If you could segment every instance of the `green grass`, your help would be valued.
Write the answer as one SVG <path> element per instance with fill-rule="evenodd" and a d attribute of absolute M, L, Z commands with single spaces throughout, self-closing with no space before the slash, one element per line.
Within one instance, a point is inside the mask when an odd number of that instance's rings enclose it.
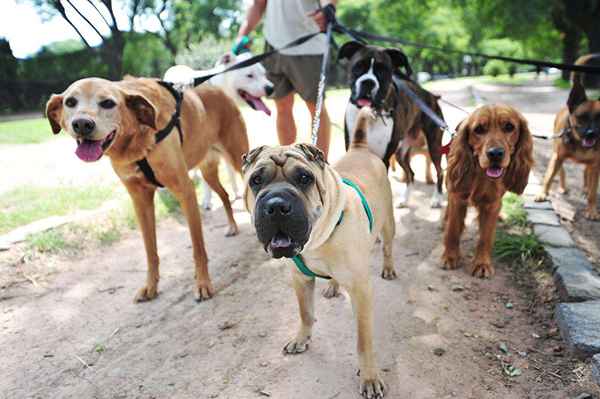
<path fill-rule="evenodd" d="M 533 260 L 543 258 L 544 254 L 543 247 L 536 236 L 532 233 L 520 234 L 513 234 L 500 230 L 497 235 L 494 247 L 494 256 L 502 260 L 518 260 L 524 263 Z"/>
<path fill-rule="evenodd" d="M 561 89 L 569 89 L 571 88 L 571 84 L 569 80 L 565 80 L 561 78 L 563 77 L 558 77 L 560 78 L 555 79 L 553 83 L 554 86 Z"/>
<path fill-rule="evenodd" d="M 58 229 L 52 229 L 50 230 L 29 235 L 26 240 L 28 249 L 37 251 L 37 252 L 50 254 L 51 253 L 57 253 L 63 250 L 67 246 L 67 242 L 62 231 Z"/>
<path fill-rule="evenodd" d="M 87 210 L 94 209 L 113 196 L 115 190 L 110 187 L 87 186 L 89 187 L 64 187 L 56 188 L 34 187 L 21 187 L 0 195 L 0 235 L 18 227 L 51 216 L 61 216 L 79 210 Z"/>
<path fill-rule="evenodd" d="M 502 203 L 502 213 L 504 216 L 504 221 L 506 225 L 511 226 L 518 226 L 523 227 L 527 225 L 527 214 L 523 207 L 523 201 L 521 197 L 513 193 L 509 193 L 504 196 Z"/>
<path fill-rule="evenodd" d="M 56 136 L 52 134 L 48 120 L 41 118 L 29 119 L 14 121 L 0 122 L 0 144 L 37 144 L 51 139 Z"/>

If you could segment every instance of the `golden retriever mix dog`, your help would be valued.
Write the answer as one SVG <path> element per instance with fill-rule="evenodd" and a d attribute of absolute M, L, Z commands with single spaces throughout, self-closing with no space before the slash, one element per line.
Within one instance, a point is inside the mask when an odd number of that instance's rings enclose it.
<path fill-rule="evenodd" d="M 503 196 L 507 190 L 519 194 L 524 191 L 533 162 L 532 154 L 533 144 L 527 121 L 518 111 L 508 105 L 488 105 L 475 110 L 468 118 L 460 123 L 457 135 L 453 141 L 449 152 L 447 173 L 448 205 L 445 215 L 443 269 L 455 269 L 459 267 L 460 253 L 459 247 L 460 237 L 464 229 L 464 222 L 469 205 L 476 207 L 479 214 L 479 236 L 475 257 L 469 271 L 472 275 L 484 278 L 493 276 L 495 271 L 491 261 L 491 255 L 495 237 L 496 225 L 501 208 Z"/>
<path fill-rule="evenodd" d="M 197 300 L 209 299 L 213 294 L 213 287 L 209 276 L 200 215 L 194 186 L 188 175 L 188 170 L 200 165 L 211 146 L 218 146 L 229 159 L 236 170 L 241 171 L 241 156 L 249 150 L 245 125 L 238 109 L 232 100 L 219 89 L 205 86 L 185 91 L 182 99 L 169 86 L 154 79 L 142 78 L 131 78 L 115 82 L 97 78 L 87 78 L 75 82 L 62 93 L 51 97 L 47 104 L 46 113 L 54 133 L 64 130 L 77 141 L 76 155 L 85 162 L 97 161 L 104 155 L 109 156 L 113 168 L 131 196 L 144 241 L 148 267 L 146 283 L 136 294 L 135 302 L 152 300 L 158 295 L 159 261 L 157 251 L 154 200 L 157 183 L 166 186 L 179 201 L 188 223 L 191 235 L 196 278 L 195 295 Z M 217 189 L 218 178 L 216 170 L 203 170 L 203 174 L 213 189 Z M 231 229 L 237 230 L 230 206 L 227 210 Z"/>
<path fill-rule="evenodd" d="M 536 201 L 546 201 L 555 175 L 560 172 L 560 192 L 567 193 L 566 178 L 563 163 L 568 159 L 585 165 L 584 174 L 583 190 L 587 197 L 588 204 L 583 217 L 592 220 L 600 220 L 600 214 L 597 208 L 597 195 L 600 172 L 600 100 L 588 99 L 585 89 L 581 80 L 581 74 L 573 73 L 573 85 L 566 106 L 557 114 L 554 125 L 555 141 L 554 139 L 553 153 L 546 172 L 541 193 L 536 197 Z M 576 64 L 585 64 L 592 58 L 600 56 L 600 54 L 591 54 L 578 59 Z"/>

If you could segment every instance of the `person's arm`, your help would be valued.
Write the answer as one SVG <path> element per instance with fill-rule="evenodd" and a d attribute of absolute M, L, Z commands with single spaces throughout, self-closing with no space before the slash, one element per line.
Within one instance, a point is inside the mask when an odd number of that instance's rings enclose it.
<path fill-rule="evenodd" d="M 319 27 L 321 31 L 325 31 L 327 22 L 326 19 L 325 14 L 319 9 L 309 14 L 309 15 L 315 22 Z M 332 6 L 336 7 L 336 6 L 338 2 L 337 0 L 325 0 L 321 3 L 323 8 L 331 4 Z"/>
<path fill-rule="evenodd" d="M 249 8 L 247 12 L 245 21 L 241 24 L 237 37 L 238 41 L 243 37 L 248 35 L 254 30 L 261 20 L 266 8 L 267 0 L 254 0 L 252 4 Z"/>

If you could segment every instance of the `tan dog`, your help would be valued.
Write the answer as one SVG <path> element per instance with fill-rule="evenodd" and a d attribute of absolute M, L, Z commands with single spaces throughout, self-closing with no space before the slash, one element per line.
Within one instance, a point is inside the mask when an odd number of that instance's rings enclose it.
<path fill-rule="evenodd" d="M 455 269 L 459 266 L 460 254 L 460 237 L 464 229 L 464 222 L 469 205 L 476 207 L 479 214 L 479 236 L 475 257 L 469 271 L 472 275 L 484 278 L 493 276 L 495 272 L 491 258 L 495 237 L 496 225 L 501 208 L 503 195 L 508 191 L 521 194 L 525 189 L 533 162 L 533 143 L 526 119 L 515 109 L 506 105 L 489 105 L 478 108 L 465 120 L 460 123 L 457 135 L 452 142 L 448 159 L 447 179 L 448 205 L 445 215 L 444 244 L 445 249 L 442 257 L 444 269 Z"/>
<path fill-rule="evenodd" d="M 554 140 L 553 151 L 544 179 L 542 191 L 537 196 L 535 200 L 540 202 L 547 200 L 553 180 L 557 173 L 560 173 L 560 193 L 567 193 L 566 178 L 563 163 L 568 159 L 585 165 L 583 190 L 587 197 L 588 202 L 584 217 L 591 220 L 600 220 L 600 214 L 597 209 L 597 194 L 600 175 L 600 100 L 591 100 L 587 98 L 586 92 L 581 80 L 581 74 L 573 73 L 573 85 L 566 106 L 556 116 L 554 126 L 554 132 L 556 136 Z M 581 57 L 576 64 L 584 64 L 598 54 Z"/>
<path fill-rule="evenodd" d="M 116 83 L 95 77 L 76 81 L 60 95 L 53 95 L 47 104 L 46 112 L 54 134 L 64 130 L 78 141 L 76 153 L 83 161 L 97 161 L 105 154 L 109 157 L 114 170 L 130 193 L 143 236 L 147 258 L 148 270 L 146 283 L 135 296 L 135 302 L 151 300 L 158 295 L 159 259 L 157 252 L 154 201 L 156 185 L 149 181 L 137 162 L 146 159 L 157 180 L 169 189 L 180 203 L 187 220 L 192 238 L 196 285 L 195 292 L 197 301 L 210 298 L 214 292 L 209 276 L 201 222 L 194 185 L 187 172 L 201 163 L 210 147 L 216 145 L 222 149 L 237 170 L 241 170 L 241 155 L 248 150 L 248 141 L 244 122 L 237 107 L 230 98 L 219 89 L 204 87 L 186 91 L 182 99 L 180 118 L 174 117 L 177 103 L 173 93 L 153 79 L 131 78 Z M 220 187 L 216 170 L 202 170 L 207 182 L 218 192 Z M 237 229 L 228 200 L 226 206 L 231 231 Z M 165 130 L 166 137 L 157 144 L 157 134 Z M 170 124 L 179 118 L 181 130 Z"/>
<path fill-rule="evenodd" d="M 315 275 L 331 277 L 333 286 L 339 284 L 348 290 L 354 307 L 358 326 L 358 350 L 360 370 L 360 393 L 367 398 L 382 398 L 385 388 L 376 363 L 373 347 L 373 297 L 369 274 L 370 254 L 377 237 L 382 233 L 384 261 L 382 276 L 387 279 L 396 278 L 392 257 L 392 242 L 395 232 L 391 189 L 384 163 L 367 148 L 366 133 L 374 118 L 370 109 L 366 106 L 360 113 L 349 152 L 332 168 L 326 162 L 322 153 L 314 146 L 303 144 L 279 147 L 259 147 L 246 156 L 243 171 L 246 190 L 244 196 L 247 208 L 252 214 L 259 241 L 274 258 L 298 258 L 315 274 L 308 276 L 293 267 L 293 282 L 300 309 L 301 326 L 297 334 L 284 348 L 284 354 L 303 353 L 308 347 L 314 320 L 313 299 L 314 295 Z M 374 218 L 370 218 L 357 190 L 342 182 L 345 177 L 358 186 L 365 197 Z M 370 231 L 370 219 L 373 223 Z"/>

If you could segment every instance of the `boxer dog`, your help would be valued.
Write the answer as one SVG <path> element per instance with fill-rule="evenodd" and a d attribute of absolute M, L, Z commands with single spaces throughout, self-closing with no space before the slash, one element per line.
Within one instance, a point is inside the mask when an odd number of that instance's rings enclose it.
<path fill-rule="evenodd" d="M 307 350 L 314 321 L 313 304 L 315 277 L 332 278 L 332 286 L 341 285 L 348 290 L 354 306 L 358 329 L 358 349 L 360 372 L 360 393 L 367 398 L 380 398 L 384 396 L 385 387 L 377 366 L 373 349 L 373 297 L 369 271 L 371 251 L 380 233 L 383 241 L 383 264 L 382 277 L 386 279 L 396 278 L 392 257 L 392 242 L 395 232 L 391 188 L 385 165 L 367 146 L 367 133 L 376 121 L 369 107 L 364 107 L 358 115 L 349 150 L 333 167 L 329 166 L 320 150 L 311 145 L 303 144 L 275 147 L 262 146 L 249 153 L 244 159 L 243 174 L 246 189 L 244 197 L 246 207 L 251 212 L 258 239 L 267 252 L 274 258 L 292 258 L 293 283 L 300 309 L 301 326 L 295 337 L 284 347 L 284 354 L 297 354 Z"/>
<path fill-rule="evenodd" d="M 368 145 L 372 152 L 382 159 L 385 165 L 389 166 L 390 158 L 394 153 L 407 178 L 407 188 L 398 205 L 399 207 L 406 206 L 411 186 L 414 181 L 414 173 L 410 166 L 411 148 L 418 147 L 420 131 L 424 134 L 429 152 L 437 174 L 437 185 L 431 200 L 431 208 L 441 207 L 443 180 L 443 172 L 441 166 L 441 152 L 443 131 L 417 106 L 415 102 L 396 86 L 393 77 L 394 73 L 401 77 L 399 84 L 405 85 L 416 94 L 443 119 L 442 113 L 437 101 L 437 97 L 426 91 L 410 79 L 412 70 L 406 56 L 401 50 L 385 48 L 352 41 L 343 45 L 339 53 L 339 59 L 349 59 L 349 77 L 351 89 L 351 96 L 345 112 L 345 143 L 347 149 L 352 140 L 351 136 L 359 110 L 365 106 L 371 107 L 379 117 L 372 127 L 373 131 L 368 133 Z"/>

